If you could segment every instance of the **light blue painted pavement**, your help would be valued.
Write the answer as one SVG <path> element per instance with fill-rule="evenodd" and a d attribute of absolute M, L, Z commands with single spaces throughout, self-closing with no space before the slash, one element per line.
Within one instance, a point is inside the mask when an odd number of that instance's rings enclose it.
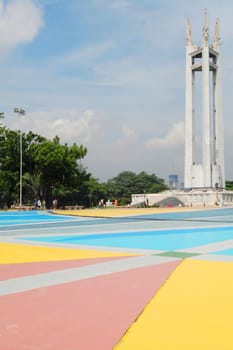
<path fill-rule="evenodd" d="M 233 256 L 233 248 L 229 248 L 231 249 L 228 249 L 220 251 L 212 252 L 212 254 L 223 255 L 229 256 Z"/>
<path fill-rule="evenodd" d="M 208 244 L 220 242 L 233 239 L 233 209 L 225 208 L 224 209 L 196 211 L 173 213 L 147 215 L 123 218 L 102 219 L 90 218 L 82 218 L 71 216 L 54 215 L 48 212 L 39 211 L 17 212 L 4 212 L 0 213 L 0 226 L 10 232 L 16 225 L 30 225 L 32 236 L 34 229 L 40 225 L 41 229 L 47 229 L 47 223 L 56 228 L 63 226 L 65 235 L 59 235 L 55 233 L 51 235 L 45 236 L 30 237 L 30 233 L 27 238 L 17 238 L 37 242 L 75 245 L 98 246 L 141 249 L 160 250 L 180 250 Z M 85 234 L 73 235 L 68 235 L 67 230 L 70 224 L 77 225 L 77 234 L 78 232 L 78 227 L 89 225 L 97 225 L 103 225 L 111 223 L 114 228 L 114 232 L 110 230 L 104 234 L 100 232 L 98 234 L 90 232 Z M 179 228 L 179 222 L 185 222 L 191 220 L 187 224 L 197 225 L 198 220 L 203 221 L 204 226 L 208 225 L 208 227 L 193 227 Z M 140 230 L 132 229 L 132 224 L 136 224 L 143 221 L 146 225 Z M 160 227 L 165 222 L 164 229 L 156 228 L 156 222 L 160 221 Z M 148 222 L 155 223 L 154 228 L 146 228 Z M 220 226 L 216 226 L 216 220 L 218 220 Z M 124 229 L 121 223 L 124 223 Z M 205 219 L 207 223 L 204 225 Z"/>
<path fill-rule="evenodd" d="M 233 239 L 233 227 L 215 227 L 211 228 L 188 229 L 178 230 L 148 231 L 115 233 L 90 235 L 86 236 L 85 235 L 77 236 L 58 236 L 36 237 L 27 237 L 26 240 L 41 242 L 68 244 L 74 244 L 82 245 L 114 247 L 143 249 L 166 250 L 179 250 L 202 245 Z"/>
<path fill-rule="evenodd" d="M 41 211 L 34 210 L 30 211 L 18 211 L 0 212 L 0 226 L 8 226 L 10 227 L 19 224 L 25 224 L 32 223 L 36 224 L 50 222 L 54 222 L 54 223 L 62 221 L 79 221 L 83 219 L 81 218 L 72 216 L 60 215 L 55 215 L 47 211 Z"/>

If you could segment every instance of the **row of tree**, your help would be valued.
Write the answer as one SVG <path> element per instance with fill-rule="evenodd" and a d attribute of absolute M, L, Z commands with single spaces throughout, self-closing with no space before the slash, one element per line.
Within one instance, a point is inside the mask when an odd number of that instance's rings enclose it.
<path fill-rule="evenodd" d="M 145 172 L 139 174 L 129 171 L 125 171 L 105 183 L 101 183 L 95 178 L 81 165 L 81 160 L 87 155 L 87 148 L 82 145 L 74 144 L 70 146 L 67 144 L 61 144 L 57 135 L 52 141 L 32 132 L 27 133 L 22 133 L 22 157 L 23 175 L 22 179 L 23 189 L 23 203 L 26 205 L 32 205 L 36 197 L 46 201 L 46 207 L 50 207 L 54 198 L 58 200 L 59 206 L 63 207 L 67 205 L 82 205 L 86 207 L 97 205 L 100 199 L 108 200 L 112 201 L 117 200 L 119 204 L 127 204 L 131 202 L 131 193 L 159 192 L 167 188 L 163 179 L 158 178 L 155 174 L 150 175 Z M 0 128 L 0 207 L 9 206 L 18 203 L 19 193 L 20 141 L 20 132 L 11 130 L 2 125 Z"/>

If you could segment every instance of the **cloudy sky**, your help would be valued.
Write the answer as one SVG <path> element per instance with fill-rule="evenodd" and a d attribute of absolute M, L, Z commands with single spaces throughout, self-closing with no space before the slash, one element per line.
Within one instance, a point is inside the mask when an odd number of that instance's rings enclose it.
<path fill-rule="evenodd" d="M 231 142 L 233 133 L 232 113 L 233 73 L 232 63 L 233 57 L 233 27 L 232 23 L 233 3 L 229 0 L 218 1 L 182 0 L 15 0 L 0 0 L 0 111 L 5 113 L 5 125 L 9 128 L 26 131 L 31 130 L 49 138 L 59 135 L 61 142 L 84 144 L 88 149 L 88 155 L 83 161 L 84 166 L 96 177 L 104 181 L 124 170 L 131 170 L 137 173 L 143 171 L 154 173 L 168 181 L 168 174 L 177 173 L 182 181 L 184 156 L 185 36 L 186 17 L 191 21 L 193 37 L 196 44 L 201 44 L 201 37 L 204 7 L 208 8 L 211 36 L 216 17 L 220 18 L 222 49 L 223 102 L 225 134 L 226 179 L 233 179 L 233 155 Z M 20 118 L 12 113 L 15 106 L 26 110 L 26 117 Z"/>

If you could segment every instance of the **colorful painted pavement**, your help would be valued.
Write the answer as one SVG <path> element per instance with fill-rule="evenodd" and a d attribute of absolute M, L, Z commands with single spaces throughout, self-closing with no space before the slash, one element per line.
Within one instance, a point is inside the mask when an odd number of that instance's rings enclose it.
<path fill-rule="evenodd" d="M 219 209 L 192 211 L 175 211 L 170 209 L 165 212 L 150 210 L 132 211 L 112 210 L 80 211 L 78 216 L 55 215 L 48 212 L 0 212 L 0 349 L 7 350 L 112 350 L 136 349 L 183 350 L 220 350 L 233 350 L 233 209 L 229 208 Z"/>

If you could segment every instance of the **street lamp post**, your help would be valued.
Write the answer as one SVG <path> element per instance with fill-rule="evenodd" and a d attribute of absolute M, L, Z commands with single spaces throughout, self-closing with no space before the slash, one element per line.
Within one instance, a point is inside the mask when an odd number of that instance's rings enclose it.
<path fill-rule="evenodd" d="M 20 191 L 19 206 L 22 207 L 22 133 L 20 130 Z M 20 118 L 22 116 L 25 115 L 25 110 L 17 108 L 14 108 L 14 112 L 17 113 Z"/>

